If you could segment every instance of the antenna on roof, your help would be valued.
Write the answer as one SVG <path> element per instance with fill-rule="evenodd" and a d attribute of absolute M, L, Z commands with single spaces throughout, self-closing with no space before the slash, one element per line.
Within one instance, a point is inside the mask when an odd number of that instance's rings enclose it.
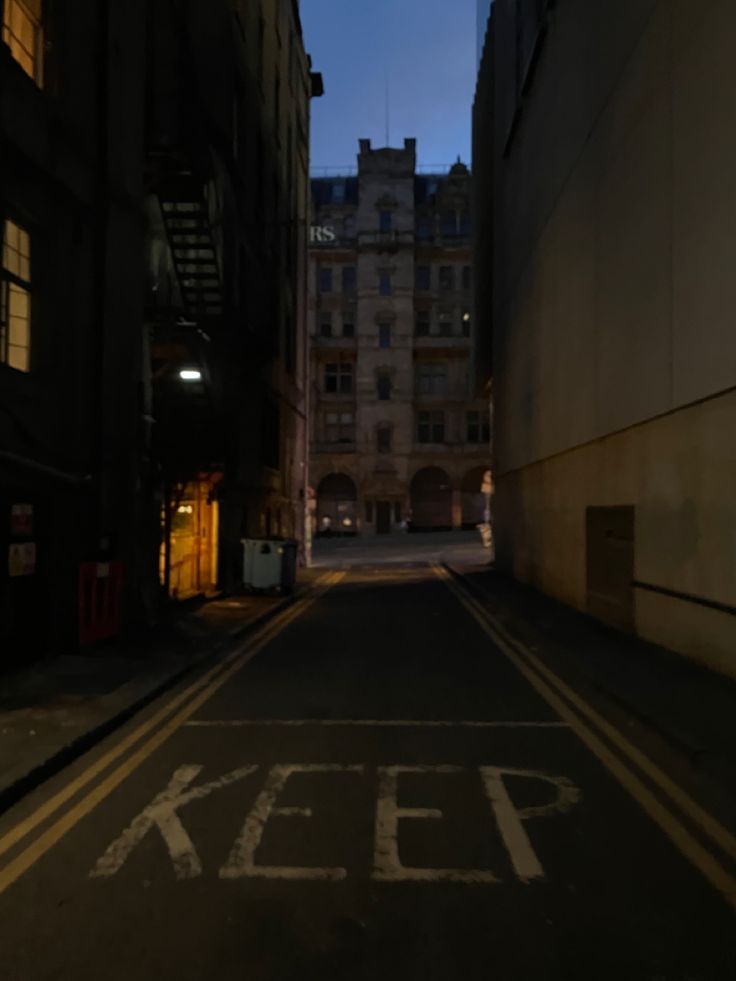
<path fill-rule="evenodd" d="M 388 72 L 387 71 L 385 81 L 386 96 L 385 117 L 385 144 L 387 148 L 390 144 L 390 105 L 389 82 Z"/>

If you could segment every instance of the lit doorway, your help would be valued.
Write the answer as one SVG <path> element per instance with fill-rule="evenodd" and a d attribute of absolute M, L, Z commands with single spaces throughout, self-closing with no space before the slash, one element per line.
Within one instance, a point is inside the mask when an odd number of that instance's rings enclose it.
<path fill-rule="evenodd" d="M 217 588 L 218 568 L 219 507 L 215 495 L 216 480 L 212 477 L 206 477 L 178 487 L 169 503 L 168 528 L 168 550 L 166 513 L 163 515 L 164 531 L 160 563 L 161 583 L 168 586 L 169 595 L 176 599 L 185 599 L 196 595 L 213 593 Z"/>

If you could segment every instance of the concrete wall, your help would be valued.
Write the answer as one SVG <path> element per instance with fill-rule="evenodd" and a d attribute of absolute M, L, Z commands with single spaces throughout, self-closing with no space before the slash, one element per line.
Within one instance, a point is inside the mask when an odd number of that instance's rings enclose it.
<path fill-rule="evenodd" d="M 707 0 L 695 5 L 677 0 L 613 0 L 599 3 L 571 0 L 554 8 L 530 90 L 518 101 L 516 128 L 509 143 L 501 122 L 511 80 L 496 76 L 496 119 L 494 384 L 496 399 L 496 467 L 499 558 L 519 575 L 578 607 L 585 607 L 584 509 L 587 505 L 624 503 L 636 505 L 636 575 L 655 585 L 736 607 L 734 457 L 732 433 L 736 428 L 736 335 L 732 322 L 735 303 L 736 135 L 732 122 L 736 77 L 731 41 L 736 34 L 736 6 L 726 0 Z M 735 664 L 733 618 L 689 602 L 637 592 L 637 629 L 643 635 L 722 666 Z M 511 24 L 507 0 L 497 0 L 493 45 L 502 47 Z"/>

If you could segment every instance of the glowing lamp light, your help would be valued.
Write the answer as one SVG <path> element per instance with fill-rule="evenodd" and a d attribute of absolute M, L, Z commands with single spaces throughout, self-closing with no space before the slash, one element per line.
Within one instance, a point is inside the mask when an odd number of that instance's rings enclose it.
<path fill-rule="evenodd" d="M 344 527 L 351 527 L 353 522 L 350 518 L 344 518 L 342 523 Z"/>
<path fill-rule="evenodd" d="M 469 313 L 465 313 L 463 316 L 463 321 L 467 323 L 468 322 L 470 321 L 471 317 Z"/>
<path fill-rule="evenodd" d="M 202 374 L 200 370 L 188 368 L 180 370 L 179 377 L 182 381 L 191 382 L 198 382 L 202 380 Z"/>

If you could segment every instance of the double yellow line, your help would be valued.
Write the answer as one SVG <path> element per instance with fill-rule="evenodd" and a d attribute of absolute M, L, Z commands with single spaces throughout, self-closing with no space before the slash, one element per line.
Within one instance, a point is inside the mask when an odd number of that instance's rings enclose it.
<path fill-rule="evenodd" d="M 736 880 L 719 858 L 706 848 L 684 822 L 683 818 L 705 838 L 710 840 L 726 856 L 736 863 L 736 838 L 620 732 L 565 683 L 545 664 L 500 625 L 465 586 L 443 567 L 436 565 L 434 570 L 484 632 L 537 692 L 568 725 L 682 853 L 715 888 L 736 913 Z M 652 788 L 653 784 L 660 796 Z"/>
<path fill-rule="evenodd" d="M 327 591 L 344 577 L 345 572 L 333 572 L 321 577 L 307 594 L 275 617 L 239 646 L 226 658 L 169 701 L 158 711 L 113 746 L 86 769 L 0 838 L 0 858 L 48 820 L 114 764 L 148 736 L 147 740 L 21 851 L 0 869 L 0 894 L 4 891 L 31 867 L 73 827 L 102 801 L 158 748 L 230 679 Z"/>

